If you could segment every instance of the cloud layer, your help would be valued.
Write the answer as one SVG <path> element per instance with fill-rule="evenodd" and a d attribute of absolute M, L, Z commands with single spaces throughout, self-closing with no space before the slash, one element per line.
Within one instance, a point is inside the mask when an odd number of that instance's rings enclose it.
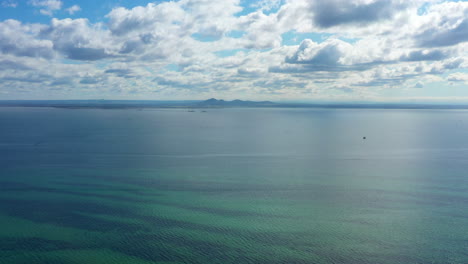
<path fill-rule="evenodd" d="M 245 2 L 238 0 L 217 1 L 203 0 L 184 0 L 152 3 L 142 6 L 113 8 L 98 22 L 92 22 L 86 16 L 86 10 L 77 5 L 67 6 L 60 0 L 30 0 L 26 5 L 38 9 L 40 14 L 52 16 L 49 23 L 30 23 L 16 19 L 0 20 L 0 96 L 7 98 L 38 98 L 42 96 L 57 98 L 120 98 L 183 99 L 204 97 L 339 100 L 384 100 L 391 97 L 436 97 L 442 93 L 438 89 L 445 89 L 444 97 L 451 96 L 450 89 L 460 91 L 467 80 L 466 75 L 468 40 L 468 3 L 462 2 L 379 0 L 329 1 L 290 0 Z M 3 8 L 21 8 L 13 1 L 2 1 Z M 58 12 L 75 18 L 54 18 Z"/>

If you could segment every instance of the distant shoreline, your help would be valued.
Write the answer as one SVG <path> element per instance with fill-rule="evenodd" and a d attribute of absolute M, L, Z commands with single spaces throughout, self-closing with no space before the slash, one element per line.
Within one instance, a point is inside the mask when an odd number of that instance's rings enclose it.
<path fill-rule="evenodd" d="M 70 109 L 145 109 L 150 108 L 173 109 L 209 109 L 232 108 L 317 108 L 340 109 L 468 109 L 468 105 L 458 104 L 401 103 L 279 103 L 267 101 L 260 102 L 235 100 L 229 101 L 210 99 L 205 101 L 170 101 L 120 100 L 0 100 L 0 107 L 44 107 Z"/>

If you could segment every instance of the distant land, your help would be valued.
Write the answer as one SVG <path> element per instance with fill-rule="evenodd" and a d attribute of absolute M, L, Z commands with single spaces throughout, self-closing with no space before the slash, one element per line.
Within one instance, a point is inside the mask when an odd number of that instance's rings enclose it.
<path fill-rule="evenodd" d="M 199 102 L 195 105 L 198 107 L 271 107 L 278 106 L 278 104 L 268 101 L 245 101 L 237 99 L 232 101 L 218 100 L 214 98 L 212 98 L 207 100 Z"/>
<path fill-rule="evenodd" d="M 76 109 L 88 108 L 111 109 L 132 109 L 155 108 L 186 108 L 190 109 L 199 108 L 254 108 L 258 107 L 271 108 L 347 108 L 392 109 L 468 109 L 468 105 L 456 104 L 441 104 L 419 103 L 379 103 L 375 102 L 369 103 L 306 103 L 259 101 L 246 101 L 237 99 L 230 101 L 212 98 L 204 101 L 195 100 L 173 101 L 143 100 L 50 100 L 0 100 L 0 107 L 46 107 Z"/>

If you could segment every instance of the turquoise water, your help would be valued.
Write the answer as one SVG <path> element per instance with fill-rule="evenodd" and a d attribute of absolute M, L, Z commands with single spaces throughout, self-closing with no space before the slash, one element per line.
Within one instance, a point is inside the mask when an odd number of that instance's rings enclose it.
<path fill-rule="evenodd" d="M 0 263 L 323 263 L 468 263 L 468 110 L 291 109 L 213 109 L 206 112 L 171 109 L 117 110 L 30 108 L 0 108 Z"/>

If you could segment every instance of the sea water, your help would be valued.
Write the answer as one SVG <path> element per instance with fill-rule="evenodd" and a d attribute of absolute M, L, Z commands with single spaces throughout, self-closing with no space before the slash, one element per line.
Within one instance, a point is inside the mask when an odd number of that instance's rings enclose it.
<path fill-rule="evenodd" d="M 111 109 L 0 108 L 0 263 L 136 263 L 387 263 L 468 263 L 468 110 L 343 109 L 282 108 L 223 109 L 189 112 L 184 109 Z"/>

